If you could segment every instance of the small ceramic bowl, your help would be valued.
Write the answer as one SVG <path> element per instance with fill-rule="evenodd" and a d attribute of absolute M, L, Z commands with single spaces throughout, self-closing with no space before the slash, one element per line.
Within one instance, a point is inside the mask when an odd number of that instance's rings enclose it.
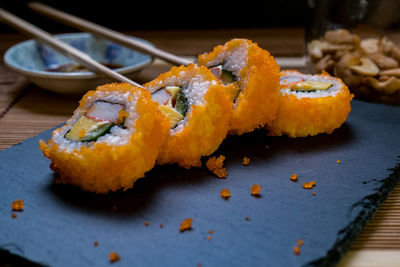
<path fill-rule="evenodd" d="M 7 66 L 15 71 L 23 74 L 28 80 L 42 88 L 58 93 L 77 94 L 92 90 L 98 86 L 112 81 L 106 77 L 87 70 L 77 72 L 73 72 L 68 68 L 67 72 L 58 71 L 69 65 L 75 64 L 71 59 L 59 53 L 50 47 L 32 39 L 15 45 L 7 50 L 4 56 L 4 61 Z M 152 56 L 143 54 L 119 45 L 105 39 L 93 36 L 88 33 L 72 33 L 66 34 L 53 35 L 58 39 L 63 41 L 71 45 L 89 55 L 94 59 L 114 69 L 117 72 L 133 80 L 137 77 L 140 70 L 152 63 L 154 58 Z M 138 38 L 134 38 L 151 46 L 152 44 L 147 41 Z"/>

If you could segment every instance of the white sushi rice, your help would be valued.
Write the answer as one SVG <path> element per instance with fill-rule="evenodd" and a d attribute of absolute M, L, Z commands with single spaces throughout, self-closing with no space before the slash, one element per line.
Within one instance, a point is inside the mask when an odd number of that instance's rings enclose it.
<path fill-rule="evenodd" d="M 219 53 L 215 58 L 207 63 L 207 67 L 210 67 L 218 65 L 223 64 L 223 68 L 233 73 L 236 77 L 240 79 L 240 72 L 243 68 L 247 66 L 248 52 L 249 48 L 247 42 L 244 42 L 234 49 L 233 49 Z"/>
<path fill-rule="evenodd" d="M 160 81 L 157 85 L 153 87 L 147 88 L 150 92 L 155 92 L 158 90 L 167 86 L 178 86 L 183 88 L 182 92 L 188 100 L 188 109 L 186 115 L 184 119 L 178 122 L 177 126 L 171 129 L 170 134 L 174 134 L 178 133 L 183 130 L 187 122 L 187 117 L 191 114 L 193 106 L 202 105 L 206 104 L 204 97 L 210 86 L 217 85 L 219 81 L 215 80 L 210 81 L 205 79 L 204 76 L 196 72 L 196 66 L 193 71 L 181 71 L 178 76 L 172 76 L 167 78 L 163 81 Z"/>
<path fill-rule="evenodd" d="M 288 74 L 281 78 L 282 79 L 288 79 L 288 77 L 301 77 L 306 81 L 319 81 L 332 83 L 332 85 L 329 89 L 325 90 L 317 90 L 309 92 L 304 92 L 300 91 L 292 90 L 289 88 L 285 88 L 280 90 L 281 94 L 284 95 L 290 95 L 290 94 L 294 95 L 298 98 L 317 98 L 331 96 L 336 96 L 336 94 L 340 91 L 341 91 L 343 85 L 337 80 L 335 78 L 322 76 L 318 75 L 296 74 Z"/>
<path fill-rule="evenodd" d="M 65 135 L 85 112 L 94 102 L 99 100 L 112 103 L 125 105 L 125 110 L 129 115 L 125 120 L 124 124 L 126 127 L 126 130 L 118 126 L 114 126 L 110 129 L 110 133 L 100 137 L 94 142 L 99 143 L 105 143 L 117 146 L 126 144 L 130 137 L 135 131 L 135 122 L 139 115 L 136 110 L 136 103 L 139 96 L 139 92 L 133 92 L 132 101 L 128 101 L 130 93 L 120 94 L 117 92 L 112 91 L 108 92 L 101 91 L 97 91 L 95 95 L 91 96 L 87 101 L 87 105 L 74 114 L 67 122 L 67 126 L 61 131 L 55 133 L 53 137 L 53 141 L 58 144 L 60 149 L 70 152 L 76 149 L 79 151 L 82 146 L 90 146 L 92 142 L 78 142 L 67 139 Z"/>

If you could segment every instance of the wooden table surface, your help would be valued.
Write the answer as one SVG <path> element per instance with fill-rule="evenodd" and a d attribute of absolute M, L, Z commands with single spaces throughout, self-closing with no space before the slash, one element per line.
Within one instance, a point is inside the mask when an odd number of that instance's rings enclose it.
<path fill-rule="evenodd" d="M 11 146 L 65 121 L 77 106 L 82 95 L 68 96 L 51 93 L 31 84 L 22 76 L 10 70 L 5 66 L 2 58 L 6 50 L 13 45 L 28 38 L 18 33 L 2 33 L 0 39 L 0 150 L 6 149 Z M 289 68 L 288 63 L 293 62 L 299 65 L 291 67 L 302 71 L 306 70 L 301 59 L 304 53 L 304 30 L 300 28 L 266 29 L 234 29 L 200 30 L 138 31 L 128 33 L 132 35 L 151 41 L 155 46 L 180 56 L 190 56 L 209 51 L 216 45 L 221 44 L 233 38 L 247 38 L 257 42 L 261 47 L 270 51 L 276 58 L 282 69 Z M 338 266 L 364 266 L 400 266 L 400 185 L 398 185 L 355 241 L 350 249 L 340 262 Z M 159 74 L 168 70 L 171 66 L 157 59 L 153 64 L 143 70 L 137 82 L 142 83 L 149 81 Z M 294 62 L 292 58 L 300 58 Z"/>

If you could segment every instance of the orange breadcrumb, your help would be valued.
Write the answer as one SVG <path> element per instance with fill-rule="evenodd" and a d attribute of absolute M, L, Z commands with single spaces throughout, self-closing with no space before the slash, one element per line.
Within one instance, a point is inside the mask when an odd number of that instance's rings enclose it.
<path fill-rule="evenodd" d="M 149 226 L 149 221 L 145 221 L 145 226 Z"/>
<path fill-rule="evenodd" d="M 342 162 L 339 160 L 337 160 L 336 163 L 340 164 Z"/>
<path fill-rule="evenodd" d="M 225 156 L 221 155 L 218 158 L 214 156 L 209 158 L 206 163 L 207 168 L 211 171 L 219 178 L 225 178 L 228 174 L 226 170 L 227 169 L 223 167 L 223 163 L 225 159 Z"/>
<path fill-rule="evenodd" d="M 252 195 L 255 196 L 259 196 L 260 194 L 261 186 L 256 184 L 254 184 L 250 189 Z"/>
<path fill-rule="evenodd" d="M 191 229 L 191 227 L 193 220 L 192 218 L 185 218 L 185 220 L 181 223 L 180 228 L 179 228 L 181 232 L 183 232 L 187 230 Z"/>
<path fill-rule="evenodd" d="M 313 194 L 314 197 L 316 194 L 316 192 L 311 193 Z"/>
<path fill-rule="evenodd" d="M 17 201 L 16 199 L 13 203 L 12 201 L 12 210 L 15 211 L 23 211 L 24 209 L 24 201 L 19 199 Z"/>
<path fill-rule="evenodd" d="M 293 250 L 294 252 L 294 254 L 299 255 L 300 253 L 300 247 L 299 246 L 295 246 Z"/>
<path fill-rule="evenodd" d="M 245 167 L 246 166 L 250 165 L 250 159 L 248 157 L 244 157 L 242 161 L 242 163 Z"/>
<path fill-rule="evenodd" d="M 246 216 L 245 219 L 247 221 L 249 221 L 250 220 L 248 216 Z"/>
<path fill-rule="evenodd" d="M 208 233 L 211 234 L 213 234 L 213 230 L 211 228 Z"/>
<path fill-rule="evenodd" d="M 210 236 L 208 236 L 207 239 L 209 241 L 211 241 L 212 237 Z"/>
<path fill-rule="evenodd" d="M 109 255 L 109 261 L 112 263 L 116 262 L 120 260 L 120 258 L 118 254 L 119 253 L 113 252 L 112 251 Z"/>
<path fill-rule="evenodd" d="M 306 182 L 302 184 L 302 187 L 305 189 L 312 189 L 316 184 L 316 182 L 314 181 L 310 181 L 312 182 Z"/>
<path fill-rule="evenodd" d="M 14 214 L 14 213 L 10 216 L 14 219 L 17 218 L 17 214 Z"/>
<path fill-rule="evenodd" d="M 95 241 L 94 244 L 95 247 L 99 246 L 98 245 L 98 241 Z"/>
<path fill-rule="evenodd" d="M 299 181 L 298 180 L 298 175 L 295 173 L 290 176 L 290 180 L 294 181 L 295 182 Z"/>
<path fill-rule="evenodd" d="M 160 228 L 163 228 L 165 226 L 162 224 L 160 224 Z"/>
<path fill-rule="evenodd" d="M 224 188 L 226 189 L 222 189 L 220 193 L 220 195 L 221 197 L 226 199 L 230 197 L 231 195 L 231 194 L 228 188 Z"/>
<path fill-rule="evenodd" d="M 300 246 L 302 246 L 303 242 L 304 241 L 300 239 L 300 240 L 297 241 L 297 245 Z"/>

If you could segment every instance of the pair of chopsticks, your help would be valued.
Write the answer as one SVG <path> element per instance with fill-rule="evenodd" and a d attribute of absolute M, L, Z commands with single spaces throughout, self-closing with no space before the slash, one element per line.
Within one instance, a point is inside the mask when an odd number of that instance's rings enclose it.
<path fill-rule="evenodd" d="M 138 51 L 147 54 L 157 57 L 175 65 L 186 65 L 192 62 L 162 50 L 135 40 L 126 35 L 93 23 L 50 7 L 41 3 L 33 2 L 27 5 L 35 11 L 41 14 L 76 28 L 110 40 L 127 47 Z M 94 72 L 105 75 L 115 80 L 129 83 L 135 86 L 142 87 L 141 85 L 114 71 L 94 60 L 88 55 L 73 47 L 68 44 L 56 39 L 50 34 L 26 21 L 19 18 L 7 11 L 0 8 L 0 20 L 16 29 L 37 39 L 52 47 L 59 52 L 80 63 Z"/>

